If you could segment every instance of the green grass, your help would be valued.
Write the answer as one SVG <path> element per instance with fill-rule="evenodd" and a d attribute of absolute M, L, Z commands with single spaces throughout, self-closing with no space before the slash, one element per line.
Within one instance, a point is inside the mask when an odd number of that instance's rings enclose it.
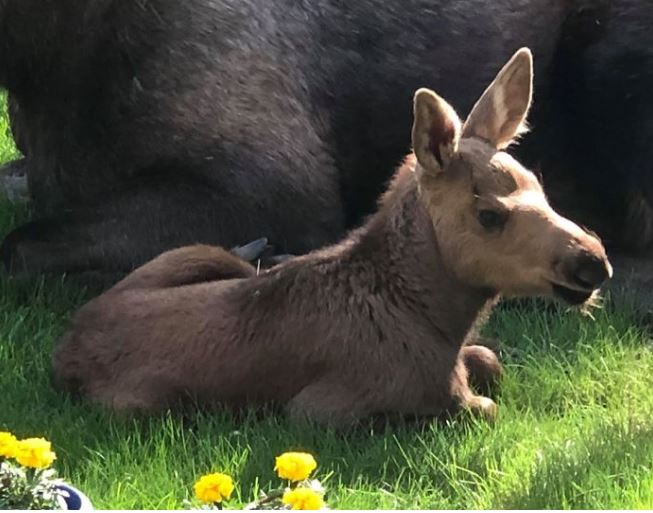
<path fill-rule="evenodd" d="M 272 468 L 274 456 L 288 449 L 304 449 L 316 454 L 319 463 L 318 474 L 328 487 L 327 499 L 332 508 L 597 508 L 612 509 L 653 508 L 653 348 L 649 335 L 636 325 L 633 313 L 611 307 L 596 311 L 594 320 L 560 308 L 537 311 L 538 304 L 497 311 L 487 330 L 517 352 L 506 364 L 506 375 L 498 401 L 501 415 L 495 426 L 459 420 L 423 428 L 406 427 L 378 432 L 368 428 L 346 435 L 314 427 L 294 425 L 283 418 L 245 419 L 198 414 L 184 418 L 172 415 L 136 420 L 120 419 L 87 404 L 73 404 L 49 385 L 49 361 L 52 348 L 75 307 L 83 301 L 84 293 L 61 282 L 26 285 L 2 278 L 0 287 L 0 429 L 10 429 L 20 436 L 44 436 L 52 440 L 58 454 L 56 469 L 71 482 L 89 494 L 97 508 L 183 508 L 197 476 L 214 469 L 231 473 L 238 483 L 237 506 L 252 499 L 254 489 L 277 483 Z M 27 210 L 0 202 L 0 236 L 27 217 Z M 16 154 L 7 135 L 0 142 L 0 159 Z M 0 117 L 0 137 L 6 133 L 6 122 Z"/>
<path fill-rule="evenodd" d="M 6 94 L 0 91 L 0 162 L 4 162 L 18 156 L 18 152 L 15 146 L 11 135 L 11 131 L 9 125 L 8 117 L 6 113 Z"/>

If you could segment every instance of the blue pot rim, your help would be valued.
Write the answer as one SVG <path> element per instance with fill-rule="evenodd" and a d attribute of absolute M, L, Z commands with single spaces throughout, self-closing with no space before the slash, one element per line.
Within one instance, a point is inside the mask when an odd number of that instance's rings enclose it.
<path fill-rule="evenodd" d="M 84 493 L 67 483 L 61 483 L 56 485 L 56 488 L 63 493 L 57 497 L 57 501 L 61 507 L 61 509 L 70 510 L 76 510 L 89 511 L 94 509 L 90 500 Z"/>

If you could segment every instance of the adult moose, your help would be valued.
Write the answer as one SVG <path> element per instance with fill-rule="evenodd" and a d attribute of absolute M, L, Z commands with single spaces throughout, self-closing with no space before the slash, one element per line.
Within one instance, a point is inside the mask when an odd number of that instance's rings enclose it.
<path fill-rule="evenodd" d="M 501 295 L 555 295 L 575 305 L 587 301 L 612 272 L 600 240 L 555 212 L 548 204 L 537 178 L 503 151 L 522 128 L 531 101 L 532 67 L 530 51 L 522 49 L 507 63 L 476 104 L 463 126 L 452 107 L 431 90 L 420 89 L 415 96 L 414 151 L 397 173 L 376 214 L 341 243 L 295 259 L 261 273 L 218 247 L 194 246 L 169 251 L 140 268 L 79 311 L 54 356 L 54 378 L 67 389 L 118 411 L 159 410 L 190 398 L 201 405 L 224 404 L 232 406 L 276 404 L 294 415 L 341 426 L 372 415 L 436 416 L 467 408 L 492 418 L 497 407 L 491 399 L 474 394 L 468 386 L 468 373 L 488 379 L 501 370 L 495 355 L 486 347 L 463 345 L 471 328 Z"/>
<path fill-rule="evenodd" d="M 65 272 L 123 274 L 164 250 L 198 241 L 230 247 L 265 235 L 280 252 L 301 253 L 333 241 L 370 211 L 396 164 L 410 145 L 404 128 L 410 121 L 409 99 L 418 86 L 434 86 L 461 112 L 470 110 L 476 93 L 513 51 L 524 44 L 534 49 L 538 67 L 532 134 L 521 145 L 526 164 L 538 164 L 556 204 L 619 245 L 645 249 L 653 239 L 649 178 L 653 108 L 650 100 L 653 4 L 636 0 L 377 0 L 297 2 L 293 0 L 3 0 L 0 4 L 0 84 L 10 90 L 13 133 L 25 155 L 35 218 L 7 236 L 2 248 L 3 261 L 13 273 Z"/>

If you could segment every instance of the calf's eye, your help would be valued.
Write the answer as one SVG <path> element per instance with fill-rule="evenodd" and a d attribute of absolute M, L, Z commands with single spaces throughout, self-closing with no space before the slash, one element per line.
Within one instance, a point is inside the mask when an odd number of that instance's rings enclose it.
<path fill-rule="evenodd" d="M 479 223 L 487 230 L 499 229 L 503 227 L 507 219 L 507 215 L 503 212 L 499 212 L 494 210 L 485 209 L 483 210 L 479 210 L 477 214 Z"/>

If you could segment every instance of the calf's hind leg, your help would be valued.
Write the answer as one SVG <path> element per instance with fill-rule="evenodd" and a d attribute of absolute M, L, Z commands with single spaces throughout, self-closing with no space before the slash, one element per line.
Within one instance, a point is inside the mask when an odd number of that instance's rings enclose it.
<path fill-rule="evenodd" d="M 470 375 L 467 368 L 465 355 L 462 350 L 451 376 L 450 389 L 451 396 L 454 408 L 450 413 L 456 413 L 461 410 L 467 410 L 476 416 L 484 418 L 489 421 L 494 421 L 498 413 L 498 408 L 496 404 L 491 398 L 481 395 L 475 394 L 469 387 L 469 379 Z M 481 346 L 466 346 L 473 349 L 467 351 L 467 357 L 472 357 L 467 361 L 472 361 L 480 354 L 485 357 L 484 352 L 473 348 L 478 347 L 484 349 L 488 349 Z M 474 370 L 482 369 L 485 376 L 489 372 L 490 368 L 485 368 L 483 362 Z M 478 361 L 484 362 L 486 360 L 482 359 Z M 482 377 L 479 373 L 478 377 Z"/>
<path fill-rule="evenodd" d="M 256 274 L 256 270 L 252 265 L 220 247 L 201 245 L 195 245 L 172 250 L 164 253 L 137 269 L 115 286 L 114 290 L 119 290 L 143 288 L 167 288 L 211 281 L 249 277 Z"/>
<path fill-rule="evenodd" d="M 174 406 L 185 397 L 172 378 L 160 372 L 149 369 L 135 369 L 119 380 L 108 382 L 99 382 L 88 388 L 87 395 L 92 401 L 121 414 L 153 413 L 163 411 Z"/>

